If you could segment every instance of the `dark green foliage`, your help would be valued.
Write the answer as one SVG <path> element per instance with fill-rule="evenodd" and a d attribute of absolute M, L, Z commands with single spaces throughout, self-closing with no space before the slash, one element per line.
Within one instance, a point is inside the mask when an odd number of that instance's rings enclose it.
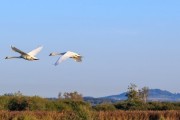
<path fill-rule="evenodd" d="M 129 98 L 126 100 L 131 101 L 140 101 L 140 98 L 137 90 L 137 86 L 134 84 L 130 84 L 132 85 L 128 86 L 128 90 L 126 96 Z"/>
<path fill-rule="evenodd" d="M 29 103 L 28 98 L 24 97 L 16 97 L 12 98 L 9 102 L 8 107 L 9 110 L 14 111 L 21 111 L 28 110 L 29 106 Z"/>
<path fill-rule="evenodd" d="M 51 101 L 49 101 L 46 99 L 41 98 L 37 96 L 32 97 L 20 96 L 12 96 L 9 101 L 8 105 L 8 109 L 12 111 L 18 111 L 29 110 L 33 111 L 31 110 L 46 110 L 50 109 L 50 105 L 49 108 L 47 108 L 50 102 Z"/>
<path fill-rule="evenodd" d="M 92 109 L 95 109 L 97 111 L 112 111 L 116 110 L 115 106 L 113 104 L 103 103 L 104 104 L 100 104 L 92 107 L 94 108 Z"/>
<path fill-rule="evenodd" d="M 114 104 L 115 108 L 122 110 L 147 110 L 147 108 L 146 104 L 143 103 L 145 102 L 137 101 L 122 101 L 124 102 L 119 102 Z"/>
<path fill-rule="evenodd" d="M 76 118 L 79 120 L 84 120 L 89 119 L 92 109 L 91 111 L 91 106 L 89 103 L 79 100 L 72 100 L 68 98 L 69 99 L 62 99 L 50 100 L 36 96 L 32 97 L 22 96 L 0 96 L 0 109 L 2 110 L 19 111 L 53 111 L 64 112 L 64 111 L 68 112 L 68 111 L 73 114 L 75 114 Z M 26 117 L 28 117 L 27 115 Z"/>
<path fill-rule="evenodd" d="M 167 102 L 150 102 L 147 104 L 148 110 L 180 110 L 180 103 L 176 102 L 175 103 Z"/>
<path fill-rule="evenodd" d="M 157 110 L 155 111 L 160 110 L 180 110 L 180 101 L 179 103 L 177 102 L 173 103 L 167 102 L 150 102 L 146 103 L 139 101 L 135 101 L 137 102 L 133 101 L 129 102 L 130 101 L 124 101 L 116 103 L 114 105 L 117 109 L 124 110 Z"/>
<path fill-rule="evenodd" d="M 139 102 L 143 103 L 141 102 L 145 103 L 147 102 L 147 101 L 149 90 L 149 88 L 148 87 L 144 87 L 141 89 L 137 90 L 137 86 L 134 84 L 130 84 L 130 86 L 128 86 L 128 90 L 126 94 L 127 98 L 127 100 L 130 104 L 134 104 L 138 103 L 139 105 Z"/>
<path fill-rule="evenodd" d="M 106 98 L 98 98 L 88 97 L 84 97 L 84 101 L 91 103 L 92 105 L 96 105 L 106 103 L 115 103 L 119 100 L 117 100 Z"/>
<path fill-rule="evenodd" d="M 105 103 L 93 106 L 92 106 L 87 102 L 75 100 L 67 99 L 55 99 L 51 100 L 43 98 L 36 96 L 32 97 L 22 96 L 0 96 L 0 110 L 20 111 L 24 110 L 35 111 L 60 111 L 58 112 L 67 111 L 74 111 L 81 116 L 83 116 L 83 114 L 87 114 L 87 116 L 92 109 L 99 111 L 105 111 L 118 109 L 121 110 L 180 110 L 180 102 L 173 102 L 175 103 L 167 102 L 149 102 L 145 103 L 142 101 L 129 101 L 127 100 L 112 104 L 110 103 Z"/>

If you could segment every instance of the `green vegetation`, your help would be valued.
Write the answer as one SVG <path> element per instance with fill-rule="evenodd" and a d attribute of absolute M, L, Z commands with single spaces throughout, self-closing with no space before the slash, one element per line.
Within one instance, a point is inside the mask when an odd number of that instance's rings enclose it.
<path fill-rule="evenodd" d="M 49 99 L 43 98 L 36 96 L 29 97 L 23 95 L 19 92 L 12 94 L 7 94 L 0 96 L 0 120 L 57 120 L 102 120 L 117 119 L 121 119 L 128 120 L 126 119 L 141 120 L 165 120 L 180 119 L 180 102 L 147 102 L 148 92 L 147 86 L 140 90 L 136 90 L 136 85 L 132 84 L 128 87 L 127 95 L 128 99 L 124 101 L 120 101 L 115 103 L 110 103 L 107 101 L 97 105 L 92 105 L 88 102 L 84 102 L 82 95 L 77 92 L 65 93 L 62 95 L 60 92 L 57 99 Z"/>
<path fill-rule="evenodd" d="M 0 113 L 0 120 L 179 120 L 180 118 L 180 111 L 121 111 L 117 110 L 115 111 L 101 111 L 97 112 L 97 111 L 92 112 L 91 116 L 89 117 L 79 117 L 76 113 L 68 111 L 60 112 L 42 111 L 2 111 Z"/>
<path fill-rule="evenodd" d="M 172 102 L 147 102 L 148 92 L 148 87 L 144 87 L 140 90 L 137 90 L 137 86 L 134 84 L 130 84 L 132 85 L 128 86 L 128 90 L 126 96 L 127 96 L 127 100 L 115 103 L 114 105 L 116 109 L 125 110 L 155 110 L 153 111 L 162 110 L 180 110 L 180 103 L 178 102 L 170 103 Z"/>

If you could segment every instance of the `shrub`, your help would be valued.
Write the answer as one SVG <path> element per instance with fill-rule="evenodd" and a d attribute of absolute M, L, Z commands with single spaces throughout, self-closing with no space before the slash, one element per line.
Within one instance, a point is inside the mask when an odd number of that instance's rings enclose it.
<path fill-rule="evenodd" d="M 27 98 L 23 97 L 14 97 L 14 98 L 10 100 L 8 105 L 8 109 L 12 111 L 19 111 L 28 110 L 29 106 L 29 104 Z"/>
<path fill-rule="evenodd" d="M 116 110 L 115 106 L 112 104 L 104 104 L 106 103 L 98 105 L 97 105 L 92 108 L 95 109 L 97 111 L 112 111 Z"/>
<path fill-rule="evenodd" d="M 147 104 L 143 103 L 145 102 L 137 101 L 125 101 L 121 102 L 114 104 L 115 108 L 122 110 L 147 110 Z"/>
<path fill-rule="evenodd" d="M 86 120 L 90 118 L 91 114 L 91 108 L 90 104 L 82 101 L 77 101 L 67 100 L 62 101 L 67 105 L 70 106 L 71 110 L 77 114 L 80 120 L 83 119 L 81 120 Z"/>

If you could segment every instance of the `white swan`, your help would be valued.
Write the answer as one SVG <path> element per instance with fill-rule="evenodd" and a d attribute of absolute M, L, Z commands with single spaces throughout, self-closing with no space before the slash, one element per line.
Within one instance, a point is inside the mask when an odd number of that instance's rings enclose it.
<path fill-rule="evenodd" d="M 42 49 L 44 47 L 41 46 L 35 49 L 28 53 L 26 53 L 22 51 L 15 47 L 11 46 L 12 50 L 21 54 L 20 56 L 8 57 L 4 58 L 7 59 L 18 58 L 22 58 L 26 60 L 32 61 L 35 60 L 39 60 L 39 59 L 35 57 Z"/>
<path fill-rule="evenodd" d="M 49 57 L 50 56 L 62 55 L 56 62 L 54 65 L 55 65 L 55 66 L 69 58 L 71 58 L 75 60 L 77 62 L 81 62 L 82 60 L 82 56 L 74 52 L 69 51 L 62 53 L 56 53 L 54 52 L 50 53 Z"/>

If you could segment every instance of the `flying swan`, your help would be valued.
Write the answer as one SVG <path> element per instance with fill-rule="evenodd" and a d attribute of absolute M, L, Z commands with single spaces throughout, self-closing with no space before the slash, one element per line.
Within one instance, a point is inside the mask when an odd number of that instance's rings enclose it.
<path fill-rule="evenodd" d="M 59 57 L 59 58 L 54 65 L 55 65 L 55 66 L 69 58 L 71 58 L 75 60 L 77 62 L 81 62 L 82 60 L 82 56 L 74 52 L 68 51 L 67 52 L 61 53 L 56 53 L 54 52 L 50 53 L 49 57 L 50 56 L 54 56 L 61 55 L 61 57 Z"/>
<path fill-rule="evenodd" d="M 22 58 L 26 60 L 32 61 L 35 60 L 39 60 L 39 59 L 35 57 L 42 49 L 44 47 L 41 46 L 35 49 L 28 53 L 26 53 L 22 51 L 15 47 L 11 46 L 11 49 L 14 51 L 20 53 L 18 54 L 22 54 L 20 56 L 8 57 L 4 58 L 7 59 L 18 58 Z"/>

